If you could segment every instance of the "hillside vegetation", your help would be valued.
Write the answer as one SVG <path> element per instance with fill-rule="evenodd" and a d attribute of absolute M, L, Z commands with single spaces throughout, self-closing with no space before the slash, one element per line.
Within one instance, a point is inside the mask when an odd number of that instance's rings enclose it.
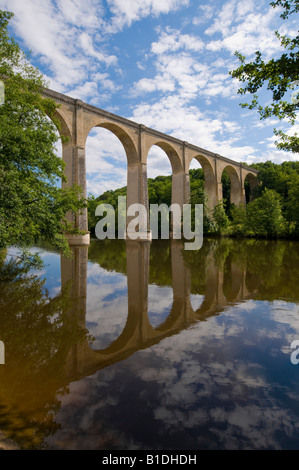
<path fill-rule="evenodd" d="M 204 218 L 203 229 L 205 235 L 218 235 L 265 238 L 299 238 L 299 162 L 285 162 L 278 164 L 269 161 L 252 165 L 259 173 L 259 186 L 253 201 L 249 202 L 244 206 L 236 206 L 229 201 L 230 189 L 230 180 L 228 174 L 224 173 L 222 178 L 223 188 L 223 199 L 212 211 L 208 209 L 206 202 L 206 195 L 204 189 L 204 175 L 202 169 L 190 170 L 190 192 L 193 209 L 195 204 L 204 204 Z M 118 196 L 126 196 L 126 186 L 113 191 L 107 191 L 98 197 L 88 196 L 88 211 L 89 229 L 94 237 L 96 224 L 100 217 L 95 217 L 95 210 L 98 204 L 111 204 L 116 209 L 116 224 L 117 222 L 117 210 Z M 171 196 L 172 180 L 171 176 L 159 176 L 153 179 L 148 178 L 148 188 L 149 204 L 164 204 L 171 205 Z M 245 187 L 246 193 L 249 188 Z"/>

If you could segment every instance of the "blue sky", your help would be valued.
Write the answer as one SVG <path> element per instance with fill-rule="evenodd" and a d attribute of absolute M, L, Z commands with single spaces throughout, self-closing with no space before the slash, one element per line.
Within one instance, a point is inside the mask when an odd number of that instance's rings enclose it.
<path fill-rule="evenodd" d="M 240 83 L 230 77 L 229 72 L 240 64 L 233 54 L 237 50 L 250 59 L 256 50 L 260 50 L 266 60 L 280 53 L 280 45 L 274 34 L 276 29 L 283 33 L 295 34 L 296 30 L 296 17 L 284 21 L 279 17 L 279 9 L 273 9 L 266 0 L 218 0 L 210 1 L 198 0 L 0 0 L 0 9 L 14 12 L 15 16 L 10 25 L 10 31 L 24 50 L 31 50 L 31 63 L 38 67 L 48 81 L 50 88 L 194 144 L 237 161 L 250 163 L 269 160 L 278 163 L 288 160 L 298 160 L 299 156 L 277 150 L 274 144 L 273 128 L 290 129 L 288 123 L 269 119 L 261 122 L 257 113 L 240 107 L 241 96 L 236 93 Z M 115 136 L 105 129 L 93 129 L 86 142 L 88 192 L 98 195 L 107 189 L 113 189 L 126 185 L 126 158 L 123 148 Z M 152 147 L 148 157 L 148 177 L 171 173 L 171 167 L 167 157 L 159 147 Z M 190 167 L 195 168 L 200 166 L 194 161 Z M 299 131 L 297 126 L 291 128 L 290 132 Z M 264 101 L 269 98 L 265 92 Z"/>

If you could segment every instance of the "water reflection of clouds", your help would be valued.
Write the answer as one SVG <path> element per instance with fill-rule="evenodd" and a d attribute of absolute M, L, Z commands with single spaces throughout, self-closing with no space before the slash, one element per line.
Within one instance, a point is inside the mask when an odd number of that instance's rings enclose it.
<path fill-rule="evenodd" d="M 77 434 L 75 448 L 107 448 L 112 441 L 114 448 L 123 449 L 143 448 L 142 435 L 142 424 L 131 429 L 125 421 L 137 416 L 140 423 L 147 422 L 147 429 L 151 434 L 151 440 L 148 444 L 149 448 L 180 448 L 175 436 L 180 435 L 181 448 L 198 449 L 202 448 L 243 449 L 277 449 L 285 447 L 281 437 L 287 434 L 290 441 L 298 435 L 298 419 L 295 411 L 298 407 L 298 395 L 289 393 L 287 384 L 278 381 L 285 370 L 291 372 L 289 380 L 293 380 L 290 362 L 276 347 L 276 357 L 271 357 L 273 344 L 283 344 L 290 331 L 294 331 L 293 326 L 299 312 L 299 305 L 292 306 L 288 314 L 291 325 L 280 317 L 276 322 L 276 314 L 282 315 L 286 306 L 279 313 L 278 304 L 265 303 L 262 310 L 259 302 L 250 301 L 229 308 L 222 314 L 198 323 L 176 335 L 166 338 L 158 344 L 135 354 L 127 359 L 70 386 L 70 394 L 62 399 L 62 409 L 58 416 L 63 422 L 63 432 L 70 437 L 68 426 L 76 426 Z M 121 411 L 121 416 L 116 413 L 116 404 Z M 286 328 L 280 330 L 281 323 L 285 323 Z M 290 401 L 284 408 L 285 397 Z M 248 315 L 252 318 L 248 324 Z"/>
<path fill-rule="evenodd" d="M 156 327 L 163 323 L 166 320 L 170 313 L 173 301 L 173 293 L 172 288 L 168 287 L 161 287 L 154 285 L 148 285 L 148 317 L 150 322 L 153 327 Z"/>
<path fill-rule="evenodd" d="M 204 295 L 194 294 L 190 294 L 190 302 L 192 307 L 194 311 L 197 311 L 201 306 L 204 300 Z"/>
<path fill-rule="evenodd" d="M 280 447 L 275 435 L 286 425 L 291 431 L 296 431 L 297 426 L 290 411 L 280 409 L 279 402 L 281 398 L 276 389 L 279 384 L 269 382 L 268 359 L 255 358 L 261 362 L 253 362 L 245 347 L 240 345 L 239 335 L 231 334 L 229 328 L 223 328 L 223 318 L 215 317 L 204 323 L 200 323 L 183 334 L 185 341 L 174 341 L 174 338 L 168 338 L 155 347 L 155 354 L 165 357 L 165 349 L 167 349 L 167 357 L 171 357 L 175 368 L 180 370 L 180 375 L 165 378 L 159 397 L 160 404 L 154 411 L 156 417 L 163 420 L 163 426 L 173 431 L 181 427 L 182 420 L 178 420 L 177 407 L 182 399 L 181 411 L 184 415 L 184 426 L 201 426 L 203 422 L 196 422 L 193 412 L 189 413 L 193 408 L 200 408 L 199 418 L 206 416 L 201 407 L 209 411 L 209 419 L 216 426 L 213 432 L 224 448 L 243 448 L 250 447 L 263 448 Z M 262 338 L 264 343 L 273 341 L 272 331 L 263 327 L 263 336 L 257 338 L 258 343 Z M 255 335 L 255 329 L 249 332 L 245 323 L 239 327 L 243 330 L 243 335 Z M 236 322 L 243 321 L 239 311 L 234 315 L 225 315 L 225 320 L 232 316 Z M 221 338 L 222 349 L 217 351 L 217 344 L 212 341 L 216 338 Z M 261 348 L 261 353 L 267 354 L 267 348 Z M 220 425 L 225 427 L 225 432 L 220 432 Z M 231 343 L 238 342 L 237 349 Z M 256 315 L 261 313 L 258 305 Z M 283 344 L 284 338 L 282 333 L 280 340 Z M 298 314 L 298 306 L 293 313 Z M 192 414 L 192 424 L 188 421 Z M 254 312 L 251 305 L 250 311 Z M 238 308 L 232 308 L 236 312 Z M 146 380 L 150 380 L 147 374 Z M 209 403 L 205 402 L 209 397 Z M 214 426 L 210 424 L 210 430 Z M 271 365 L 275 367 L 275 362 Z"/>
<path fill-rule="evenodd" d="M 107 271 L 100 267 L 98 264 L 88 263 L 87 280 L 86 320 L 86 325 L 90 333 L 95 339 L 91 346 L 94 349 L 103 349 L 120 336 L 125 326 L 128 317 L 127 294 L 127 279 L 124 275 Z"/>

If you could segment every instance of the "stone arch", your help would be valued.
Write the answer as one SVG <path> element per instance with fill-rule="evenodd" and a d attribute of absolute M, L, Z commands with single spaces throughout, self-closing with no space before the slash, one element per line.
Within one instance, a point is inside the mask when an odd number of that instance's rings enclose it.
<path fill-rule="evenodd" d="M 104 128 L 111 132 L 121 143 L 124 149 L 126 156 L 126 161 L 124 161 L 127 167 L 127 194 L 126 199 L 127 205 L 127 209 L 138 203 L 146 207 L 148 206 L 147 184 L 146 180 L 147 176 L 146 171 L 146 167 L 140 160 L 140 155 L 138 143 L 138 138 L 135 132 L 118 123 L 113 122 L 106 119 L 101 120 L 97 116 L 97 119 L 90 121 L 88 128 L 86 125 L 86 130 L 88 130 L 85 137 L 85 143 L 90 132 L 95 128 Z M 146 221 L 147 227 L 139 228 L 138 236 L 143 239 L 149 236 L 148 228 L 149 224 L 148 220 Z M 130 222 L 135 218 L 135 216 L 126 214 L 126 236 L 135 236 L 136 233 L 130 235 L 128 231 Z"/>
<path fill-rule="evenodd" d="M 172 176 L 173 172 L 171 162 L 167 154 L 161 147 L 156 145 L 152 145 L 149 150 L 146 156 L 147 181 L 148 193 L 149 205 L 157 203 L 161 203 L 161 194 L 157 193 L 153 189 L 161 180 L 165 179 L 163 185 L 163 201 L 168 207 L 171 205 L 172 195 Z M 156 179 L 156 182 L 152 181 Z"/>
<path fill-rule="evenodd" d="M 216 184 L 215 177 L 215 173 L 213 167 L 208 159 L 204 156 L 199 154 L 200 155 L 196 155 L 190 160 L 188 170 L 190 174 L 190 166 L 193 159 L 197 160 L 199 164 L 200 164 L 204 174 L 204 188 L 207 198 L 207 204 L 209 208 L 213 208 L 217 202 L 216 200 L 215 185 Z"/>
<path fill-rule="evenodd" d="M 238 205 L 242 202 L 242 190 L 241 185 L 240 178 L 238 173 L 234 167 L 230 165 L 226 165 L 223 169 L 221 173 L 221 178 L 225 170 L 228 175 L 230 180 L 230 199 L 229 203 L 232 204 Z"/>
<path fill-rule="evenodd" d="M 158 326 L 154 327 L 151 324 L 153 334 L 157 335 L 158 334 L 165 334 L 181 329 L 186 323 L 185 312 L 185 308 L 186 300 L 178 298 L 173 298 L 172 306 L 168 315 L 166 319 L 161 323 Z"/>
<path fill-rule="evenodd" d="M 171 205 L 175 205 L 180 207 L 181 216 L 183 212 L 183 205 L 186 201 L 187 197 L 186 178 L 183 166 L 183 162 L 179 154 L 173 146 L 167 142 L 162 140 L 157 139 L 152 141 L 151 142 L 147 149 L 146 156 L 146 162 L 149 151 L 155 145 L 162 149 L 168 157 L 171 165 L 172 173 L 171 201 Z M 171 236 L 174 231 L 181 231 L 181 217 L 177 217 L 175 216 L 173 211 L 171 211 L 170 218 L 170 230 Z"/>
<path fill-rule="evenodd" d="M 129 313 L 126 324 L 122 331 L 120 335 L 115 339 L 106 347 L 102 349 L 93 349 L 94 352 L 100 355 L 105 356 L 119 354 L 128 348 L 128 346 L 136 347 L 136 343 L 138 345 L 140 341 L 140 336 L 139 327 L 140 329 L 139 321 L 136 321 L 137 316 Z"/>
<path fill-rule="evenodd" d="M 200 164 L 203 169 L 205 180 L 209 182 L 211 180 L 214 184 L 215 180 L 215 175 L 214 170 L 209 160 L 205 157 L 201 155 L 198 155 L 194 157 Z"/>
<path fill-rule="evenodd" d="M 74 174 L 73 167 L 73 144 L 74 146 L 73 138 L 72 125 L 70 125 L 68 121 L 67 116 L 63 111 L 64 108 L 57 107 L 54 111 L 52 116 L 47 115 L 52 121 L 56 127 L 60 136 L 62 145 L 62 159 L 65 165 L 64 173 L 66 180 L 61 182 L 61 187 L 66 188 L 71 186 L 75 184 Z M 77 223 L 73 214 L 69 213 L 65 215 L 67 219 L 70 223 Z"/>
<path fill-rule="evenodd" d="M 152 147 L 155 145 L 159 147 L 165 152 L 169 159 L 171 166 L 172 170 L 172 174 L 176 174 L 182 172 L 183 168 L 181 160 L 176 150 L 168 143 L 164 141 L 161 141 L 157 140 L 159 141 L 154 141 L 150 147 L 147 151 L 147 155 Z"/>
<path fill-rule="evenodd" d="M 56 126 L 62 140 L 63 141 L 65 141 L 65 143 L 71 143 L 72 141 L 72 134 L 71 129 L 67 122 L 67 119 L 64 117 L 63 112 L 60 108 L 56 108 L 53 114 L 53 116 L 48 116 Z M 56 124 L 58 121 L 59 125 Z"/>
<path fill-rule="evenodd" d="M 135 165 L 138 161 L 138 152 L 135 144 L 128 132 L 120 126 L 114 123 L 108 121 L 104 121 L 99 123 L 92 126 L 88 131 L 85 137 L 85 143 L 88 136 L 92 129 L 96 127 L 100 128 L 104 128 L 108 130 L 112 133 L 119 139 L 123 146 L 127 157 L 127 165 Z"/>

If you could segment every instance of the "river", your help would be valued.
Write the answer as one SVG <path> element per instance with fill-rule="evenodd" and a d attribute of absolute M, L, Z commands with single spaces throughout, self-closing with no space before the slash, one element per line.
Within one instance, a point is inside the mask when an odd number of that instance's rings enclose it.
<path fill-rule="evenodd" d="M 2 363 L 0 367 L 0 449 L 104 450 L 299 449 L 299 281 L 299 243 L 290 241 L 205 239 L 199 251 L 186 251 L 181 241 L 155 240 L 151 243 L 116 240 L 92 240 L 90 247 L 73 248 L 73 259 L 65 259 L 48 246 L 34 246 L 31 251 L 39 251 L 44 262 L 44 268 L 27 273 L 17 272 L 12 262 L 0 284 L 0 339 L 2 347 Z M 12 247 L 8 252 L 7 260 L 16 250 Z"/>

